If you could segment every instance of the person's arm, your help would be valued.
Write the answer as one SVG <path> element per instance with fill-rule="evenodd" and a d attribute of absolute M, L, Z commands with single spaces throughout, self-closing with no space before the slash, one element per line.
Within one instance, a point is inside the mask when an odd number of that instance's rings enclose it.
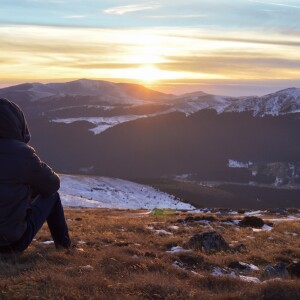
<path fill-rule="evenodd" d="M 54 193 L 59 190 L 60 186 L 60 181 L 59 177 L 48 165 L 41 161 L 35 152 L 33 148 L 28 147 L 28 152 L 27 156 L 28 166 L 27 172 L 28 176 L 28 182 L 27 182 L 30 186 L 35 192 L 44 196 L 52 195 Z"/>

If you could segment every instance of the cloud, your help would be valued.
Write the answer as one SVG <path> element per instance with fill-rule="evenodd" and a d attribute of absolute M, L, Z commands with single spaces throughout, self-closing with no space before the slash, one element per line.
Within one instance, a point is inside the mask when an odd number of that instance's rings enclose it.
<path fill-rule="evenodd" d="M 88 61 L 88 60 L 84 61 L 81 57 L 76 58 L 75 56 L 71 61 L 69 60 L 71 59 L 67 60 L 62 61 L 62 60 L 57 61 L 54 63 L 59 63 L 60 67 L 63 67 L 73 69 L 80 69 L 84 70 L 97 69 L 124 69 L 137 68 L 141 67 L 141 64 L 125 63 L 117 63 L 97 62 L 97 58 L 95 57 Z M 43 65 L 48 66 L 54 65 L 53 64 L 54 60 L 44 61 Z M 1 63 L 1 58 L 0 61 Z"/>
<path fill-rule="evenodd" d="M 118 15 L 122 15 L 130 13 L 139 11 L 156 9 L 161 7 L 161 5 L 157 3 L 144 3 L 140 4 L 136 4 L 121 6 L 116 7 L 108 8 L 104 10 L 104 13 L 109 14 Z"/>
<path fill-rule="evenodd" d="M 199 72 L 211 74 L 211 73 L 220 74 L 218 73 L 231 74 L 235 76 L 243 74 L 244 75 L 258 77 L 272 74 L 276 75 L 285 73 L 287 74 L 291 72 L 300 70 L 300 61 L 296 59 L 286 59 L 274 57 L 261 56 L 261 54 L 252 53 L 245 54 L 241 53 L 231 54 L 219 52 L 220 53 L 214 53 L 210 56 L 181 56 L 167 57 L 169 62 L 158 64 L 161 68 L 169 70 L 177 70 L 189 72 Z"/>
<path fill-rule="evenodd" d="M 218 41 L 229 42 L 246 43 L 253 44 L 257 44 L 274 45 L 283 46 L 300 47 L 300 41 L 279 40 L 266 40 L 251 38 L 242 38 L 222 37 L 216 37 L 202 36 L 198 38 L 207 40 Z"/>
<path fill-rule="evenodd" d="M 157 69 L 162 77 L 173 78 L 180 78 L 184 80 L 215 78 L 253 79 L 272 78 L 299 78 L 300 67 L 299 40 L 296 36 L 295 40 L 283 34 L 270 35 L 264 40 L 265 33 L 249 32 L 224 32 L 222 36 L 219 31 L 214 29 L 188 28 L 179 27 L 174 29 L 159 28 L 153 29 L 121 29 L 73 28 L 42 26 L 7 26 L 0 26 L 0 41 L 2 46 L 0 49 L 1 79 L 16 80 L 22 76 L 29 80 L 40 80 L 50 78 L 118 78 L 130 79 L 140 69 L 150 65 Z"/>
<path fill-rule="evenodd" d="M 279 6 L 291 8 L 295 8 L 300 9 L 300 6 L 287 4 L 281 3 L 270 2 L 260 1 L 253 0 L 249 0 L 247 1 L 251 2 L 267 5 Z"/>
<path fill-rule="evenodd" d="M 46 3 L 44 2 L 53 3 L 59 3 L 57 4 L 61 3 L 65 3 L 65 1 L 63 0 L 28 0 L 26 1 L 33 2 L 41 2 Z"/>
<path fill-rule="evenodd" d="M 208 15 L 200 14 L 188 14 L 186 15 L 153 15 L 147 16 L 147 18 L 160 19 L 181 19 L 196 18 L 200 18 L 205 17 Z"/>
<path fill-rule="evenodd" d="M 88 16 L 84 15 L 67 15 L 69 16 L 64 16 L 64 18 L 69 19 L 78 19 L 85 18 Z"/>

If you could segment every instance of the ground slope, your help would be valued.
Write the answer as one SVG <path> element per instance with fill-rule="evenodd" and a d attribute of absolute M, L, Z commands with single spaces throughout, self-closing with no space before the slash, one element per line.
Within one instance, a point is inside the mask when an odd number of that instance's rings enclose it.
<path fill-rule="evenodd" d="M 257 212 L 262 218 L 272 220 L 274 227 L 257 230 L 236 226 L 237 220 L 245 217 L 234 212 L 221 212 L 213 215 L 209 213 L 190 214 L 177 212 L 161 211 L 151 214 L 147 211 L 109 210 L 105 209 L 67 209 L 66 215 L 72 237 L 77 246 L 77 251 L 69 252 L 56 252 L 50 240 L 49 232 L 45 226 L 30 247 L 21 257 L 0 258 L 0 299 L 160 299 L 229 299 L 233 300 L 254 299 L 279 299 L 283 300 L 300 299 L 300 279 L 290 278 L 273 280 L 263 279 L 262 275 L 267 265 L 283 262 L 287 264 L 300 260 L 300 231 L 299 212 L 295 210 L 293 215 L 273 215 Z M 241 253 L 221 252 L 211 256 L 198 250 L 188 250 L 186 243 L 193 234 L 216 230 L 232 245 L 243 243 L 247 249 Z M 237 261 L 251 264 L 250 270 L 239 271 L 228 266 Z M 202 221 L 193 221 L 192 217 L 202 218 Z M 229 217 L 235 221 L 230 223 Z"/>

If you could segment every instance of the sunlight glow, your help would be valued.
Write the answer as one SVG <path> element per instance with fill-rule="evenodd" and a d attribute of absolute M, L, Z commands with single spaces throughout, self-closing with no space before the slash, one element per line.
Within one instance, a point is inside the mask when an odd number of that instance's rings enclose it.
<path fill-rule="evenodd" d="M 286 35 L 275 33 L 266 38 L 265 34 L 248 31 L 240 38 L 238 32 L 229 32 L 226 36 L 220 35 L 220 31 L 196 28 L 178 28 L 174 29 L 162 28 L 136 30 L 130 29 L 64 28 L 60 27 L 6 25 L 0 27 L 0 62 L 1 66 L 0 75 L 0 80 L 5 81 L 38 81 L 50 79 L 61 80 L 65 78 L 72 79 L 84 78 L 127 81 L 132 79 L 136 82 L 151 83 L 167 80 L 171 82 L 210 79 L 236 79 L 241 80 L 256 79 L 299 79 L 299 71 L 298 67 L 300 59 L 299 46 L 300 41 L 297 36 L 292 34 Z"/>

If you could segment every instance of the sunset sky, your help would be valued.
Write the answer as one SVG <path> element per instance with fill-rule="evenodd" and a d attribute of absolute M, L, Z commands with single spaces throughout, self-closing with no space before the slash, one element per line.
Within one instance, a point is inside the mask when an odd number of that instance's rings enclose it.
<path fill-rule="evenodd" d="M 117 82 L 137 82 L 164 91 L 179 93 L 196 90 L 234 95 L 259 94 L 291 86 L 300 87 L 300 0 L 263 0 L 259 1 L 241 0 L 166 0 L 160 1 L 84 0 L 0 0 L 0 64 L 0 87 L 17 83 L 37 81 L 42 82 L 64 81 L 81 78 L 102 79 Z"/>

